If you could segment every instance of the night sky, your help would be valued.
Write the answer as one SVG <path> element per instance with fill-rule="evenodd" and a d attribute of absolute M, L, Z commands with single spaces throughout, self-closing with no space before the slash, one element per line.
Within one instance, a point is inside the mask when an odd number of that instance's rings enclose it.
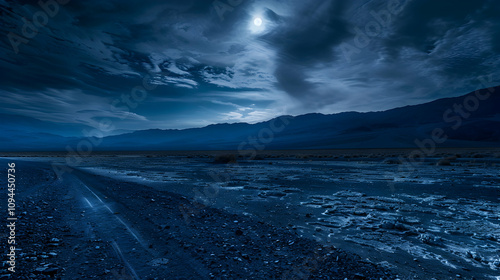
<path fill-rule="evenodd" d="M 346 111 L 378 111 L 406 105 L 418 104 L 444 97 L 458 96 L 482 87 L 497 85 L 500 69 L 500 1 L 439 1 L 435 0 L 351 1 L 306 1 L 300 0 L 278 1 L 223 0 L 139 1 L 75 1 L 42 7 L 34 1 L 0 1 L 1 10 L 0 79 L 0 113 L 32 117 L 46 122 L 94 125 L 102 119 L 115 123 L 116 131 L 200 127 L 215 123 L 256 122 L 287 114 L 294 115 L 316 112 L 331 114 Z"/>

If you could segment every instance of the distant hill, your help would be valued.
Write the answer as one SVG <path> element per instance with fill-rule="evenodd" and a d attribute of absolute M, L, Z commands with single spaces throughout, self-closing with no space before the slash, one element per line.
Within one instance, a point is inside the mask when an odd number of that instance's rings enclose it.
<path fill-rule="evenodd" d="M 434 129 L 442 129 L 448 139 L 437 146 L 444 147 L 475 147 L 500 146 L 500 86 L 475 92 L 458 97 L 440 99 L 423 104 L 397 108 L 385 111 L 364 113 L 352 112 L 325 115 L 316 113 L 297 116 L 284 116 L 256 124 L 239 123 L 231 124 L 217 124 L 199 128 L 176 130 L 164 130 L 156 129 L 138 131 L 104 138 L 92 149 L 97 150 L 214 150 L 263 149 L 323 149 L 346 148 L 409 148 L 416 147 L 415 141 L 430 138 Z M 18 130 L 15 134 L 6 133 L 0 138 L 1 150 L 8 151 L 45 150 L 64 150 L 66 144 L 75 147 L 81 139 L 63 137 L 39 132 L 27 136 L 21 141 L 14 141 L 9 138 L 15 135 L 16 139 L 23 139 Z"/>

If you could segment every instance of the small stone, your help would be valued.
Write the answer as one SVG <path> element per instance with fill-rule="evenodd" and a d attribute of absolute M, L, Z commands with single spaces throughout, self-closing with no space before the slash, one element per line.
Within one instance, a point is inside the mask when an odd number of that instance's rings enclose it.
<path fill-rule="evenodd" d="M 47 269 L 47 267 L 37 267 L 39 268 L 35 268 L 35 273 L 39 273 L 37 274 L 41 273 Z"/>
<path fill-rule="evenodd" d="M 48 268 L 43 271 L 42 274 L 49 275 L 54 275 L 58 272 L 59 268 L 55 267 L 50 267 L 52 268 Z"/>

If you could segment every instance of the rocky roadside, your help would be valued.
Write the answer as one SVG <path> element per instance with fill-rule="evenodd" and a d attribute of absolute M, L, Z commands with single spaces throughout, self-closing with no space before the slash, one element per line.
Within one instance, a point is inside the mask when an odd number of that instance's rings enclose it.
<path fill-rule="evenodd" d="M 117 275 L 123 270 L 123 266 L 116 260 L 105 255 L 99 258 L 100 252 L 110 251 L 110 245 L 105 243 L 101 240 L 84 238 L 84 232 L 75 232 L 73 228 L 65 222 L 65 216 L 75 203 L 67 195 L 67 191 L 57 179 L 51 168 L 37 164 L 17 164 L 18 183 L 16 196 L 17 200 L 17 212 L 16 243 L 17 252 L 15 273 L 8 271 L 8 266 L 2 259 L 2 265 L 0 269 L 0 279 L 124 279 L 114 277 L 113 272 Z M 0 248 L 3 252 L 7 252 L 7 242 L 0 242 Z M 0 233 L 3 237 L 7 237 L 7 231 Z"/>

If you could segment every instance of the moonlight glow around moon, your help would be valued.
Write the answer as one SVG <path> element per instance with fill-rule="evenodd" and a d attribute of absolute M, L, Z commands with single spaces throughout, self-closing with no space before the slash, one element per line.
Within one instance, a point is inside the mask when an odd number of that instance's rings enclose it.
<path fill-rule="evenodd" d="M 254 25 L 259 26 L 263 25 L 262 24 L 262 19 L 259 17 L 258 17 L 254 19 Z"/>

